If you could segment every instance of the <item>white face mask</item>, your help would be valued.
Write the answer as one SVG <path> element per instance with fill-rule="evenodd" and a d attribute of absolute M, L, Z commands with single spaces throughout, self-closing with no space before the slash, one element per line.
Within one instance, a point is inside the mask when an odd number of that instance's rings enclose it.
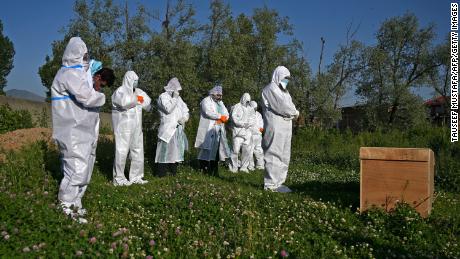
<path fill-rule="evenodd" d="M 138 86 L 138 80 L 135 80 L 133 83 L 133 88 L 137 88 Z"/>

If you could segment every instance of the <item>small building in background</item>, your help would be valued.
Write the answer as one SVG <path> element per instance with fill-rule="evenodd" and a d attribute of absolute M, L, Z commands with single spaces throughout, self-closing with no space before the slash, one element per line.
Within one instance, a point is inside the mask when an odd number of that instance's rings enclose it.
<path fill-rule="evenodd" d="M 450 96 L 440 96 L 427 100 L 424 104 L 427 108 L 427 109 L 430 121 L 434 124 L 440 126 L 448 126 L 450 123 Z"/>
<path fill-rule="evenodd" d="M 363 105 L 356 105 L 354 106 L 342 107 L 341 110 L 341 120 L 339 120 L 337 124 L 337 128 L 341 130 L 349 129 L 354 132 L 356 132 L 362 130 L 363 125 L 363 119 L 365 115 L 365 106 Z"/>

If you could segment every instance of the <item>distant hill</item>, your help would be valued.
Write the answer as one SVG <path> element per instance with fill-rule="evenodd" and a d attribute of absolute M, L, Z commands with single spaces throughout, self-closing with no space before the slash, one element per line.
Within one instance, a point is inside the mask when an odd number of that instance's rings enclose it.
<path fill-rule="evenodd" d="M 20 99 L 24 99 L 39 102 L 45 102 L 46 98 L 25 90 L 12 89 L 10 90 L 5 91 L 6 96 L 12 97 Z"/>

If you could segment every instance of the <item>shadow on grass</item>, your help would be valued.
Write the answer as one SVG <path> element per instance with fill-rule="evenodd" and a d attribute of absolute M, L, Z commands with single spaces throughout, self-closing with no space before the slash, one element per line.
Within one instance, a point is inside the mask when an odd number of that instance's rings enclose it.
<path fill-rule="evenodd" d="M 219 168 L 219 174 L 217 177 L 222 180 L 233 184 L 238 184 L 253 188 L 259 190 L 263 190 L 263 171 L 261 174 L 259 170 L 248 173 L 240 172 L 236 173 L 232 173 L 228 170 L 226 166 L 221 165 Z"/>
<path fill-rule="evenodd" d="M 108 139 L 102 138 L 98 142 L 96 153 L 96 165 L 101 173 L 110 181 L 112 180 L 112 175 L 114 155 L 114 145 L 112 141 Z M 42 142 L 41 144 L 44 151 L 44 158 L 45 170 L 49 171 L 52 177 L 59 182 L 62 180 L 63 176 L 61 168 L 61 163 L 59 151 L 57 147 L 49 147 L 46 142 Z"/>
<path fill-rule="evenodd" d="M 96 165 L 101 173 L 108 181 L 112 181 L 113 177 L 113 167 L 115 151 L 115 146 L 113 141 L 109 139 L 105 138 L 100 138 L 98 142 L 98 144 L 96 152 L 96 159 L 97 163 Z M 127 163 L 127 164 L 128 169 L 129 163 Z"/>
<path fill-rule="evenodd" d="M 301 184 L 296 184 L 288 186 L 296 192 L 305 194 L 312 198 L 312 199 L 325 201 L 328 202 L 333 202 L 340 206 L 344 207 L 348 207 L 351 205 L 354 209 L 359 206 L 359 182 L 349 182 L 345 183 L 339 182 L 329 182 L 313 181 L 309 181 Z"/>
<path fill-rule="evenodd" d="M 50 172 L 51 175 L 59 184 L 61 180 L 62 180 L 63 176 L 61 168 L 61 164 L 59 152 L 57 148 L 58 147 L 50 147 L 48 143 L 44 141 L 43 140 L 40 144 L 43 151 L 43 158 L 45 169 L 45 170 Z"/>

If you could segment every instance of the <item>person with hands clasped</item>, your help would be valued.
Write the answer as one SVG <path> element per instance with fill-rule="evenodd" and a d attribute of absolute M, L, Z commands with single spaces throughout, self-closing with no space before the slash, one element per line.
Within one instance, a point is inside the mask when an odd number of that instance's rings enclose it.
<path fill-rule="evenodd" d="M 229 157 L 230 151 L 227 140 L 225 126 L 228 121 L 229 113 L 222 100 L 222 86 L 216 86 L 209 91 L 209 96 L 204 98 L 201 102 L 200 122 L 194 146 L 199 149 L 198 159 L 200 163 L 200 168 L 207 173 L 214 175 L 218 175 L 218 161 L 224 161 Z"/>
<path fill-rule="evenodd" d="M 238 172 L 238 168 L 241 172 L 249 173 L 248 169 L 250 161 L 250 149 L 252 138 L 251 128 L 254 124 L 254 120 L 251 119 L 253 113 L 253 109 L 250 105 L 251 98 L 249 93 L 244 93 L 240 100 L 240 102 L 234 105 L 231 110 L 232 132 L 232 144 L 233 142 L 231 157 L 231 162 L 229 165 L 229 170 L 234 173 Z M 238 159 L 241 152 L 240 160 L 241 164 L 240 165 Z"/>
<path fill-rule="evenodd" d="M 264 170 L 264 157 L 263 150 L 261 145 L 262 141 L 262 135 L 264 131 L 264 124 L 262 115 L 257 111 L 258 106 L 256 101 L 250 101 L 250 105 L 253 110 L 253 113 L 250 119 L 254 122 L 251 128 L 252 140 L 250 149 L 250 153 L 249 170 L 251 171 L 255 169 L 255 168 Z M 255 156 L 255 161 L 253 160 Z"/>
<path fill-rule="evenodd" d="M 292 120 L 298 118 L 299 113 L 294 104 L 287 88 L 289 82 L 290 72 L 285 66 L 278 66 L 273 73 L 272 80 L 262 91 L 262 105 L 264 117 L 265 132 L 263 137 L 262 146 L 264 150 L 265 170 L 264 185 L 264 189 L 272 191 L 285 193 L 291 191 L 289 187 L 282 185 L 286 180 L 290 161 L 291 149 L 292 127 Z"/>
<path fill-rule="evenodd" d="M 158 140 L 156 150 L 155 163 L 157 163 L 157 171 L 156 173 L 158 177 L 166 176 L 168 172 L 173 175 L 175 175 L 177 171 L 177 163 L 184 162 L 184 153 L 188 148 L 188 141 L 184 130 L 185 124 L 189 119 L 189 109 L 185 103 L 179 95 L 179 93 L 182 89 L 178 79 L 173 77 L 164 88 L 165 92 L 160 95 L 157 101 L 157 105 L 161 120 L 158 132 Z"/>
<path fill-rule="evenodd" d="M 115 186 L 127 186 L 133 184 L 146 184 L 148 181 L 142 179 L 144 176 L 144 151 L 143 142 L 142 119 L 142 110 L 150 110 L 151 99 L 145 92 L 138 88 L 138 77 L 134 71 L 127 71 L 124 77 L 122 85 L 112 94 L 112 120 L 115 138 L 115 157 L 113 169 L 113 182 Z M 127 156 L 130 152 L 131 164 L 129 175 L 129 182 L 125 177 L 124 172 Z"/>

